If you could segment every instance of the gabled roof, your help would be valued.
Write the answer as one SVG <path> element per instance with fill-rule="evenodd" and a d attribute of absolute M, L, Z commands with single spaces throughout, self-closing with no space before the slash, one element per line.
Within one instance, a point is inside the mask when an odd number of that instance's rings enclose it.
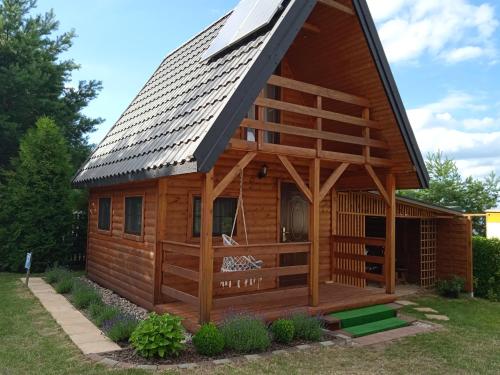
<path fill-rule="evenodd" d="M 193 172 L 207 172 L 212 168 L 262 88 L 282 59 L 316 4 L 316 0 L 289 0 L 270 26 L 244 40 L 225 54 L 210 60 L 202 60 L 201 56 L 227 20 L 229 15 L 222 18 L 166 57 L 160 66 L 120 118 L 75 175 L 73 185 L 78 187 L 107 185 Z M 400 130 L 422 186 L 427 186 L 428 177 L 417 145 L 365 0 L 353 0 L 354 6 L 399 126 Z"/>

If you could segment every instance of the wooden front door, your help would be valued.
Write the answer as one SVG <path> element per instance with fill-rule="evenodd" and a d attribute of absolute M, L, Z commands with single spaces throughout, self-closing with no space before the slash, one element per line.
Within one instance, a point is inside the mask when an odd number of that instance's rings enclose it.
<path fill-rule="evenodd" d="M 309 226 L 309 203 L 303 195 L 298 189 L 295 184 L 286 183 L 281 184 L 280 235 L 281 242 L 305 242 L 309 240 L 308 236 Z M 296 253 L 294 254 L 284 254 L 280 255 L 280 266 L 285 266 L 306 265 L 308 261 L 308 257 L 306 253 Z M 289 276 L 280 276 L 279 281 L 280 287 L 289 286 L 303 285 L 307 284 L 307 275 L 293 275 Z"/>

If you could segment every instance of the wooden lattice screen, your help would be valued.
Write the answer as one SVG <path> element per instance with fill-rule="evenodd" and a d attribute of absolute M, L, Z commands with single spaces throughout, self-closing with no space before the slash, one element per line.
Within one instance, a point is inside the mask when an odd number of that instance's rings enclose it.
<path fill-rule="evenodd" d="M 436 279 L 436 260 L 437 238 L 437 223 L 435 219 L 421 219 L 421 257 L 420 282 L 422 287 L 429 287 L 434 286 Z"/>

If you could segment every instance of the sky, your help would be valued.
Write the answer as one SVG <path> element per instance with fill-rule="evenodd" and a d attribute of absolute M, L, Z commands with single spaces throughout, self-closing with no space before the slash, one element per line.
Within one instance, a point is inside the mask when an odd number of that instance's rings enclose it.
<path fill-rule="evenodd" d="M 481 177 L 493 171 L 500 175 L 500 2 L 496 0 L 368 0 L 369 5 L 421 150 L 423 154 L 440 150 L 456 161 L 463 175 Z M 98 143 L 136 95 L 166 55 L 232 9 L 239 1 L 233 0 L 38 0 L 38 13 L 53 9 L 60 24 L 60 32 L 75 29 L 77 36 L 73 46 L 63 57 L 73 59 L 82 66 L 73 76 L 73 81 L 95 79 L 103 81 L 103 90 L 84 112 L 91 117 L 100 117 L 106 120 L 89 137 L 90 142 Z"/>

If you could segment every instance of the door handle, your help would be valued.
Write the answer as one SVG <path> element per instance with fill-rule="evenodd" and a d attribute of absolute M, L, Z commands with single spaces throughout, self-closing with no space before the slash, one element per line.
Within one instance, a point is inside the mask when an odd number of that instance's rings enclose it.
<path fill-rule="evenodd" d="M 287 234 L 288 234 L 290 233 L 286 231 L 286 227 L 283 226 L 282 229 L 282 242 L 286 242 L 287 238 Z"/>

